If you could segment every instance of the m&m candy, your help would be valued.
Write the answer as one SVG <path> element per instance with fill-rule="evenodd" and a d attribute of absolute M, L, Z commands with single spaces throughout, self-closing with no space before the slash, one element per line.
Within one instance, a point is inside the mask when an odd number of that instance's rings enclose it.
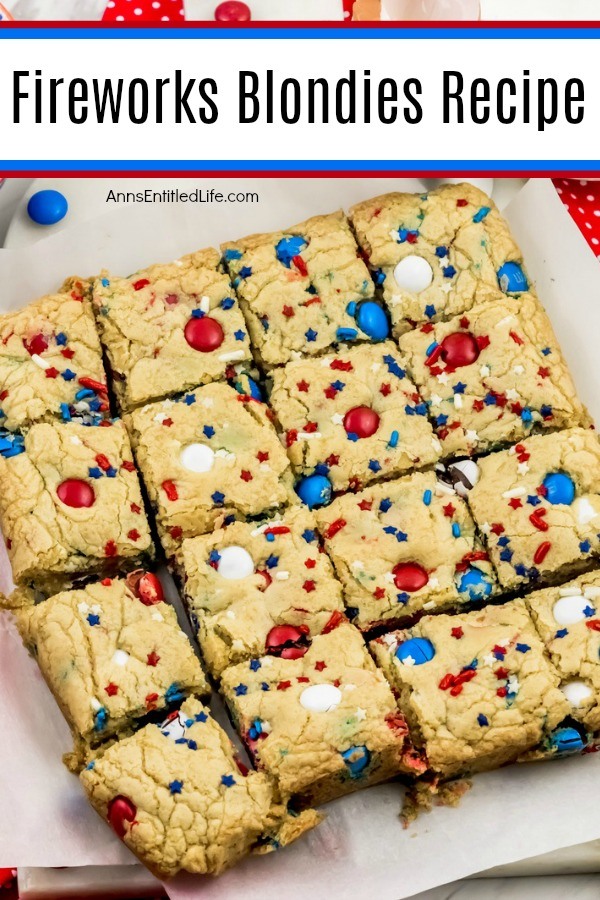
<path fill-rule="evenodd" d="M 217 6 L 214 13 L 214 17 L 216 21 L 226 23 L 243 22 L 247 22 L 251 20 L 251 10 L 247 4 L 238 0 L 226 0 Z"/>
<path fill-rule="evenodd" d="M 319 474 L 313 474 L 302 479 L 296 486 L 296 492 L 302 501 L 310 509 L 321 506 L 326 506 L 331 502 L 332 496 L 332 486 L 330 481 L 326 476 Z"/>
<path fill-rule="evenodd" d="M 426 571 L 422 566 L 415 562 L 407 562 L 396 565 L 392 571 L 395 586 L 399 591 L 414 592 L 420 590 L 428 583 L 429 577 Z"/>
<path fill-rule="evenodd" d="M 497 272 L 498 282 L 501 289 L 506 293 L 518 293 L 526 291 L 529 287 L 527 279 L 521 266 L 515 262 L 505 262 Z"/>
<path fill-rule="evenodd" d="M 469 365 L 475 362 L 479 356 L 479 348 L 475 337 L 469 332 L 456 332 L 446 336 L 441 343 L 441 357 L 448 367 L 454 369 Z"/>
<path fill-rule="evenodd" d="M 380 417 L 371 407 L 362 406 L 355 407 L 347 412 L 343 421 L 344 428 L 349 435 L 354 435 L 359 438 L 366 438 L 372 436 L 378 430 Z"/>
<path fill-rule="evenodd" d="M 364 301 L 358 305 L 355 316 L 358 327 L 374 341 L 383 341 L 388 337 L 390 329 L 388 320 L 385 312 L 379 304 L 373 301 Z"/>
<path fill-rule="evenodd" d="M 54 190 L 42 190 L 33 194 L 28 203 L 27 210 L 29 217 L 37 224 L 46 226 L 55 224 L 62 220 L 66 215 L 68 211 L 68 203 L 64 195 L 58 191 Z"/>
<path fill-rule="evenodd" d="M 88 482 L 78 479 L 67 479 L 58 485 L 57 490 L 57 495 L 63 504 L 72 508 L 80 508 L 91 507 L 95 501 L 95 494 L 93 488 Z"/>
<path fill-rule="evenodd" d="M 198 351 L 204 353 L 213 351 L 220 347 L 224 339 L 224 332 L 219 322 L 215 319 L 208 316 L 203 316 L 198 318 L 192 317 L 187 323 L 184 330 L 184 336 L 189 346 Z"/>
<path fill-rule="evenodd" d="M 571 505 L 575 497 L 576 490 L 575 485 L 570 476 L 562 472 L 547 474 L 543 481 L 543 487 L 545 490 L 545 497 L 548 502 L 552 504 Z"/>
<path fill-rule="evenodd" d="M 430 661 L 435 655 L 435 650 L 433 644 L 426 638 L 415 637 L 411 638 L 399 645 L 395 652 L 396 658 L 405 665 L 420 665 Z"/>
<path fill-rule="evenodd" d="M 401 260 L 396 266 L 394 270 L 394 278 L 399 287 L 411 293 L 419 293 L 429 287 L 433 280 L 433 271 L 428 261 L 422 257 L 415 255 L 410 255 Z"/>

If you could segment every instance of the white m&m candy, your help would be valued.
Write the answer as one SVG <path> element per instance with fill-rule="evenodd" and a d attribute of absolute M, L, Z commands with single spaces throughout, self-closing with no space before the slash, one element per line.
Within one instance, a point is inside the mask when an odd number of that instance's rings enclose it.
<path fill-rule="evenodd" d="M 248 552 L 241 546 L 234 545 L 224 548 L 219 551 L 219 560 L 217 566 L 218 573 L 224 578 L 231 580 L 237 580 L 242 579 L 254 573 L 255 568 L 253 559 Z"/>
<path fill-rule="evenodd" d="M 592 689 L 583 680 L 572 680 L 565 683 L 561 686 L 561 690 L 573 708 L 579 708 L 592 694 Z"/>
<path fill-rule="evenodd" d="M 560 625 L 567 625 L 576 623 L 586 618 L 585 610 L 591 607 L 590 602 L 581 594 L 564 596 L 555 603 L 553 609 L 553 615 L 556 622 Z"/>
<path fill-rule="evenodd" d="M 180 455 L 180 461 L 182 466 L 189 471 L 197 473 L 205 473 L 209 471 L 213 468 L 215 455 L 214 450 L 205 444 L 199 443 L 192 443 L 183 448 Z"/>
<path fill-rule="evenodd" d="M 433 278 L 433 272 L 429 263 L 422 257 L 415 255 L 410 255 L 401 260 L 394 269 L 394 278 L 399 287 L 412 293 L 419 293 L 427 288 L 431 285 Z"/>
<path fill-rule="evenodd" d="M 342 693 L 335 685 L 327 683 L 310 686 L 303 691 L 299 699 L 302 706 L 309 711 L 314 712 L 326 712 L 333 711 L 338 706 L 342 699 Z"/>

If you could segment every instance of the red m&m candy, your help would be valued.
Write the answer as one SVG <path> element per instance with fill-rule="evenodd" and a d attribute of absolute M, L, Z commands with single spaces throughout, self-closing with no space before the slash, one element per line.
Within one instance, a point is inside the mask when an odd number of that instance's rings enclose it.
<path fill-rule="evenodd" d="M 123 838 L 127 829 L 125 823 L 134 823 L 137 810 L 136 806 L 127 798 L 119 794 L 109 802 L 107 813 L 108 821 L 118 837 Z"/>
<path fill-rule="evenodd" d="M 235 22 L 246 22 L 251 20 L 251 11 L 247 4 L 238 0 L 227 0 L 218 5 L 215 10 L 214 16 L 216 21 L 232 23 Z"/>
<path fill-rule="evenodd" d="M 297 627 L 289 625 L 283 625 L 272 628 L 266 637 L 265 646 L 266 651 L 271 655 L 277 656 L 286 659 L 297 659 L 303 656 L 307 652 L 310 642 L 308 638 L 309 630 L 307 626 L 301 626 Z"/>
<path fill-rule="evenodd" d="M 378 414 L 370 408 L 365 406 L 360 406 L 352 409 L 347 412 L 344 418 L 343 424 L 345 429 L 348 434 L 354 434 L 359 438 L 366 438 L 372 436 L 377 430 L 379 426 L 380 418 Z"/>
<path fill-rule="evenodd" d="M 138 598 L 144 605 L 149 606 L 155 605 L 164 601 L 164 595 L 161 583 L 155 574 L 148 572 L 137 572 L 128 578 L 128 582 Z"/>
<path fill-rule="evenodd" d="M 184 330 L 185 341 L 194 349 L 201 352 L 210 352 L 215 350 L 223 343 L 224 337 L 223 329 L 218 321 L 208 316 L 204 316 L 200 318 L 191 318 L 187 323 Z"/>
<path fill-rule="evenodd" d="M 475 337 L 469 332 L 455 332 L 445 337 L 441 343 L 441 357 L 448 367 L 457 368 L 472 364 L 478 359 L 480 351 Z"/>
<path fill-rule="evenodd" d="M 401 563 L 395 566 L 392 572 L 394 579 L 394 584 L 398 590 L 406 592 L 416 592 L 425 586 L 428 582 L 429 578 L 425 569 L 417 563 L 413 562 Z"/>
<path fill-rule="evenodd" d="M 78 479 L 67 479 L 57 486 L 57 494 L 60 500 L 66 505 L 73 508 L 91 507 L 95 501 L 95 494 L 93 488 L 88 482 Z"/>

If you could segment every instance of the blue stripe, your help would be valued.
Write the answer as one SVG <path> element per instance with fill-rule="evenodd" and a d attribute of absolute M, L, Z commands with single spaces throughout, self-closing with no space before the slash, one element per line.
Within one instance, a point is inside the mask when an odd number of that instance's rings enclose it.
<path fill-rule="evenodd" d="M 320 26 L 312 28 L 283 25 L 267 28 L 207 28 L 202 26 L 189 28 L 149 28 L 142 26 L 130 27 L 46 28 L 42 26 L 31 28 L 8 27 L 0 29 L 0 39 L 71 39 L 75 40 L 110 39 L 120 40 L 138 38 L 158 40 L 179 39 L 206 39 L 217 40 L 240 39 L 262 39 L 293 40 L 298 39 L 323 40 L 340 39 L 344 40 L 429 39 L 439 40 L 460 39 L 480 40 L 501 39 L 519 40 L 542 39 L 599 39 L 600 27 L 559 27 L 544 26 L 524 27 L 518 26 L 502 27 L 486 26 L 450 28 L 437 27 L 427 28 L 346 28 L 340 25 L 333 26 Z"/>
<path fill-rule="evenodd" d="M 323 160 L 122 160 L 113 161 L 101 160 L 16 160 L 0 161 L 3 172 L 36 171 L 141 171 L 228 171 L 232 170 L 255 171 L 384 171 L 397 173 L 443 171 L 449 173 L 460 171 L 471 172 L 519 171 L 534 172 L 583 172 L 598 171 L 600 160 L 590 160 L 430 160 L 345 160 L 341 161 Z"/>

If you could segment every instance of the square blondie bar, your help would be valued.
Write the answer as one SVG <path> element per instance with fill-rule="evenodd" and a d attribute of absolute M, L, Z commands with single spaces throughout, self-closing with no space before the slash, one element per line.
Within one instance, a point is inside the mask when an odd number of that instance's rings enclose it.
<path fill-rule="evenodd" d="M 179 704 L 190 693 L 207 696 L 210 690 L 197 658 L 187 637 L 178 625 L 176 613 L 171 605 L 165 602 L 161 583 L 153 573 L 137 570 L 123 579 L 106 579 L 77 590 L 61 592 L 39 604 L 19 610 L 18 619 L 24 643 L 36 658 L 41 672 L 70 726 L 81 754 L 110 737 L 132 728 L 137 720 L 156 710 L 167 709 Z"/>
<path fill-rule="evenodd" d="M 35 422 L 48 420 L 79 421 L 85 424 L 95 424 L 110 414 L 102 353 L 90 301 L 90 284 L 74 277 L 66 282 L 58 292 L 44 297 L 20 310 L 0 316 L 0 425 L 10 431 L 23 430 Z"/>
<path fill-rule="evenodd" d="M 588 733 L 597 733 L 600 729 L 600 572 L 593 571 L 569 583 L 533 592 L 525 598 L 535 626 L 553 663 L 562 679 L 561 688 L 570 704 L 573 718 L 583 723 Z"/>
<path fill-rule="evenodd" d="M 419 324 L 443 320 L 467 313 L 475 303 L 482 288 L 498 288 L 508 295 L 519 295 L 531 287 L 524 269 L 521 252 L 493 201 L 472 184 L 443 185 L 425 194 L 391 193 L 361 202 L 351 209 L 350 216 L 359 244 L 367 259 L 374 279 L 379 286 L 391 317 L 394 334 L 398 336 Z"/>
<path fill-rule="evenodd" d="M 373 300 L 375 288 L 366 266 L 361 258 L 347 219 L 341 211 L 330 215 L 318 216 L 283 231 L 256 235 L 223 244 L 221 248 L 248 325 L 253 345 L 262 364 L 267 368 L 287 363 L 298 354 L 313 356 L 341 341 L 386 339 L 390 331 L 385 311 Z"/>
<path fill-rule="evenodd" d="M 390 341 L 379 344 L 340 348 L 335 355 L 294 361 L 273 372 L 273 388 L 270 400 L 284 433 L 288 454 L 297 475 L 306 476 L 318 471 L 326 474 L 335 491 L 350 486 L 357 488 L 372 480 L 401 474 L 408 470 L 432 464 L 439 458 L 441 448 L 427 419 L 427 408 L 406 373 L 396 347 Z"/>
<path fill-rule="evenodd" d="M 229 365 L 251 359 L 248 337 L 244 321 L 228 278 L 222 271 L 218 251 L 206 248 L 169 264 L 155 265 L 128 278 L 117 277 L 104 271 L 94 284 L 93 301 L 101 338 L 111 366 L 113 386 L 122 409 L 126 410 L 143 403 L 187 390 L 201 384 L 224 378 Z"/>
<path fill-rule="evenodd" d="M 597 435 L 591 430 L 575 428 L 551 434 L 533 436 L 508 449 L 478 459 L 478 480 L 468 493 L 468 502 L 477 526 L 483 534 L 503 589 L 514 589 L 539 582 L 556 583 L 592 566 L 594 559 L 600 555 L 600 446 Z"/>
<path fill-rule="evenodd" d="M 33 585 L 46 593 L 55 593 L 75 580 L 100 574 L 111 575 L 124 568 L 138 568 L 154 556 L 154 550 L 142 500 L 139 481 L 126 430 L 119 420 L 104 427 L 91 427 L 74 423 L 37 423 L 22 437 L 16 438 L 9 451 L 0 452 L 0 521 L 16 583 L 20 585 Z"/>
<path fill-rule="evenodd" d="M 464 500 L 444 484 L 438 482 L 434 472 L 423 472 L 367 488 L 358 493 L 340 496 L 328 507 L 317 512 L 318 527 L 344 589 L 344 598 L 350 618 L 362 630 L 366 631 L 383 624 L 406 622 L 419 613 L 446 610 L 473 602 L 486 602 L 497 590 L 495 574 L 476 533 L 475 525 Z"/>
<path fill-rule="evenodd" d="M 198 629 L 198 638 L 203 656 L 211 673 L 217 677 L 229 666 L 267 653 L 284 658 L 297 658 L 306 652 L 313 638 L 337 624 L 343 616 L 342 590 L 327 555 L 321 550 L 313 514 L 297 506 L 279 518 L 250 523 L 235 522 L 210 534 L 185 540 L 177 554 L 177 567 L 182 579 L 185 601 Z"/>
<path fill-rule="evenodd" d="M 293 479 L 289 461 L 269 418 L 271 412 L 264 404 L 237 392 L 226 384 L 214 383 L 193 391 L 176 401 L 166 400 L 135 409 L 127 418 L 135 454 L 156 516 L 159 533 L 167 554 L 171 555 L 183 539 L 206 533 L 229 517 L 245 518 L 284 508 L 292 498 Z"/>
<path fill-rule="evenodd" d="M 263 852 L 291 842 L 319 822 L 319 817 L 312 809 L 294 817 L 278 800 L 268 779 L 262 774 L 248 771 L 236 757 L 234 749 L 226 734 L 197 699 L 188 699 L 160 725 L 152 724 L 111 746 L 81 773 L 80 779 L 92 805 L 133 853 L 160 879 L 171 877 L 181 870 L 193 873 L 217 875 L 252 851 Z"/>
<path fill-rule="evenodd" d="M 519 441 L 533 433 L 589 424 L 589 416 L 577 397 L 576 390 L 548 319 L 536 298 L 526 292 L 518 298 L 507 297 L 498 292 L 490 292 L 488 302 L 471 307 L 469 312 L 447 322 L 423 326 L 402 336 L 399 345 L 409 371 L 428 405 L 429 412 L 445 455 L 473 455 Z"/>
<path fill-rule="evenodd" d="M 410 743 L 405 722 L 397 710 L 391 691 L 369 656 L 359 632 L 346 622 L 329 633 L 316 636 L 304 655 L 296 660 L 267 656 L 229 668 L 223 673 L 221 687 L 235 724 L 258 768 L 274 778 L 282 794 L 294 796 L 301 804 L 321 803 L 353 790 L 386 780 L 401 773 L 413 775 L 424 771 L 423 762 Z"/>
<path fill-rule="evenodd" d="M 523 754 L 547 740 L 569 715 L 570 707 L 559 687 L 559 675 L 546 656 L 523 601 L 519 600 L 500 606 L 491 606 L 467 613 L 424 617 L 410 630 L 393 632 L 373 640 L 371 647 L 375 660 L 385 673 L 398 699 L 399 708 L 407 720 L 414 743 L 424 752 L 431 768 L 442 776 L 449 778 L 494 768 L 516 760 Z"/>

